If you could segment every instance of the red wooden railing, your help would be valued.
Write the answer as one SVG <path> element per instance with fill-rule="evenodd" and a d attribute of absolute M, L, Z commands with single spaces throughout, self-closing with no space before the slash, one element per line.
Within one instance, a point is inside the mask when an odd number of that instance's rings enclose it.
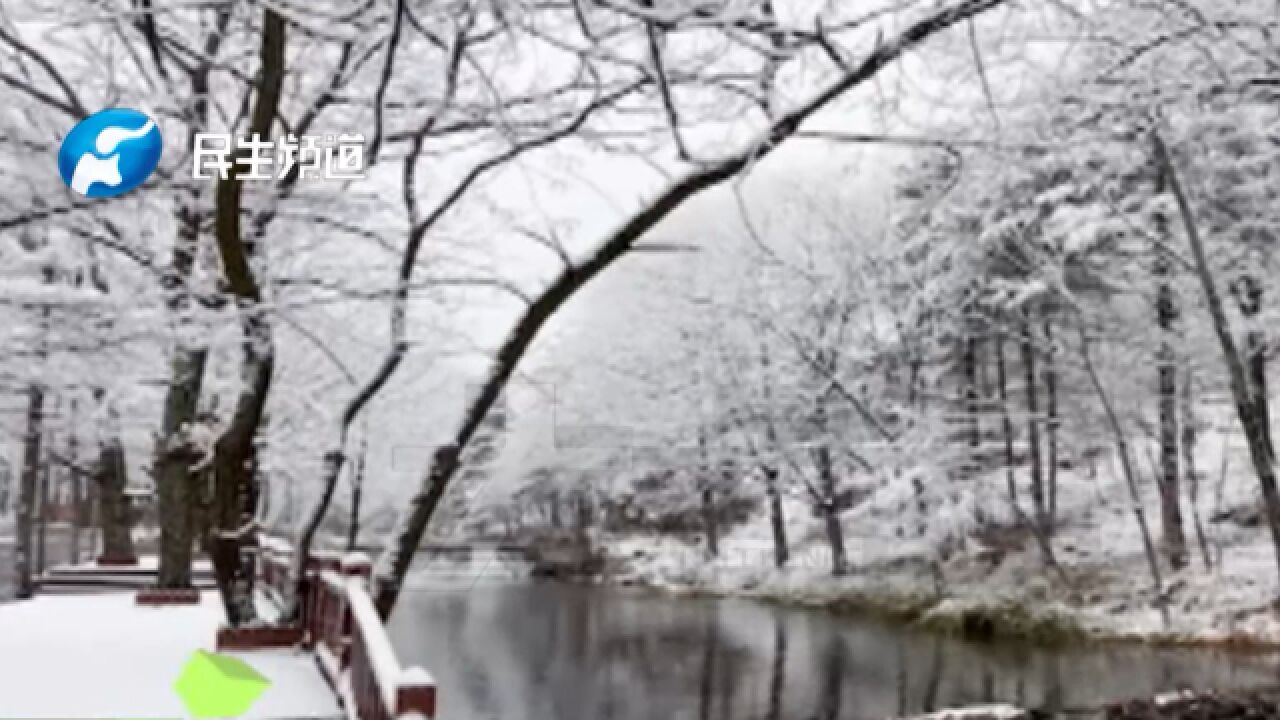
<path fill-rule="evenodd" d="M 335 553 L 315 552 L 309 559 L 306 574 L 306 589 L 302 606 L 303 642 L 314 651 L 321 671 L 339 696 L 350 716 L 359 720 L 402 720 L 415 717 L 431 718 L 435 716 L 436 688 L 430 674 L 418 667 L 401 668 L 385 630 L 371 599 L 372 566 L 367 556 L 356 552 L 342 557 Z M 259 566 L 261 586 L 279 602 L 293 591 L 289 588 L 292 553 L 287 543 L 273 538 L 263 542 Z"/>

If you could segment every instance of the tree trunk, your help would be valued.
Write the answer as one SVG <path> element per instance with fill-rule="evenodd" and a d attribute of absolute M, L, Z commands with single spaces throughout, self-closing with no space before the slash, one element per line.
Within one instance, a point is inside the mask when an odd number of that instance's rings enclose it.
<path fill-rule="evenodd" d="M 84 476 L 85 502 L 86 521 L 85 526 L 87 530 L 86 556 L 91 562 L 101 553 L 101 521 L 100 490 L 92 473 Z"/>
<path fill-rule="evenodd" d="M 347 542 L 347 551 L 353 553 L 356 549 L 360 532 L 361 500 L 364 477 L 367 447 L 367 437 L 362 440 L 360 453 L 353 468 L 351 502 Z"/>
<path fill-rule="evenodd" d="M 249 624 L 257 618 L 253 596 L 254 569 L 251 564 L 251 549 L 255 543 L 256 531 L 254 520 L 256 494 L 253 489 L 256 456 L 253 433 L 236 432 L 220 438 L 214 461 L 214 499 L 212 511 L 212 536 L 210 542 L 210 556 L 229 622 L 233 627 Z M 254 390 L 242 395 L 243 404 L 256 403 Z M 247 422 L 233 420 L 233 429 L 246 427 Z"/>
<path fill-rule="evenodd" d="M 45 453 L 40 466 L 37 489 L 38 511 L 35 516 L 36 522 L 36 535 L 34 569 L 35 575 L 43 575 L 48 566 L 47 559 L 47 546 L 50 494 L 53 478 L 51 470 L 52 464 L 52 458 L 49 450 L 56 442 L 56 434 L 47 430 L 43 442 Z M 57 416 L 58 410 L 56 403 L 52 413 Z"/>
<path fill-rule="evenodd" d="M 84 530 L 86 526 L 86 509 L 85 484 L 83 478 L 79 472 L 73 472 L 70 476 L 70 497 L 72 517 L 71 534 L 68 552 L 68 561 L 70 565 L 75 566 L 81 562 L 82 554 L 81 550 L 84 539 Z"/>
<path fill-rule="evenodd" d="M 589 529 L 595 525 L 595 504 L 592 496 L 586 489 L 580 489 L 576 492 L 577 502 L 577 524 L 580 533 L 585 534 Z"/>
<path fill-rule="evenodd" d="M 241 225 L 243 196 L 242 165 L 236 163 L 231 171 L 217 182 L 215 197 L 215 237 L 227 286 L 235 297 L 243 338 L 241 367 L 242 385 L 230 422 L 215 444 L 214 471 L 215 495 L 211 560 L 231 626 L 250 625 L 256 618 L 253 591 L 254 572 L 252 547 L 256 539 L 255 514 L 257 510 L 257 441 L 270 388 L 274 364 L 273 334 L 261 290 L 251 264 L 255 248 L 245 240 Z M 269 139 L 279 109 L 286 64 L 286 20 L 270 6 L 263 11 L 258 89 L 250 116 L 248 135 Z M 246 149 L 238 149 L 237 158 L 246 157 Z"/>
<path fill-rule="evenodd" d="M 1048 536 L 1049 531 L 1040 442 L 1036 363 L 1034 341 L 1030 324 L 1024 321 L 1021 325 L 1021 335 L 1020 347 L 1025 372 L 1028 442 L 1031 481 L 1030 486 L 1037 532 Z"/>
<path fill-rule="evenodd" d="M 205 467 L 191 473 L 191 528 L 197 551 L 207 556 L 211 553 L 212 543 L 212 517 L 214 501 L 213 472 L 211 467 Z"/>
<path fill-rule="evenodd" d="M 101 559 L 112 563 L 129 564 L 136 563 L 137 558 L 132 539 L 132 514 L 129 500 L 125 492 L 127 481 L 126 459 L 121 441 L 115 432 L 111 432 L 102 440 L 99 450 L 99 457 L 95 470 L 95 483 L 98 488 L 98 496 L 100 505 L 99 518 L 101 524 L 103 549 Z"/>
<path fill-rule="evenodd" d="M 1255 406 L 1255 412 L 1259 420 L 1263 439 L 1270 455 L 1274 458 L 1275 454 L 1270 425 L 1268 390 L 1266 367 L 1267 363 L 1267 345 L 1264 328 L 1259 322 L 1263 292 L 1261 284 L 1251 275 L 1245 274 L 1238 282 L 1238 304 L 1248 330 L 1246 334 L 1246 353 L 1248 360 L 1249 383 Z"/>
<path fill-rule="evenodd" d="M 427 524 L 459 466 L 461 452 L 466 448 L 527 350 L 548 320 L 579 290 L 630 251 L 634 244 L 657 224 L 702 191 L 718 186 L 763 159 L 792 136 L 804 121 L 847 92 L 866 83 L 902 55 L 936 33 L 1003 4 L 1003 0 L 965 0 L 961 3 L 928 15 L 903 29 L 813 98 L 773 122 L 761 142 L 714 163 L 705 164 L 676 181 L 606 237 L 594 252 L 574 265 L 563 269 L 525 308 L 500 345 L 477 394 L 471 399 L 449 441 L 437 448 L 421 482 L 377 572 L 376 608 L 383 619 L 390 617 Z"/>
<path fill-rule="evenodd" d="M 1169 186 L 1177 203 L 1194 257 L 1195 266 L 1229 375 L 1232 394 L 1240 422 L 1244 429 L 1252 463 L 1256 472 L 1266 512 L 1278 573 L 1280 575 L 1280 490 L 1277 486 L 1273 455 L 1266 425 L 1258 414 L 1256 398 L 1251 396 L 1249 379 L 1226 316 L 1221 298 L 1211 271 L 1188 198 L 1182 188 L 1175 168 L 1162 139 L 1156 133 L 1153 137 L 1157 158 L 1167 176 Z"/>
<path fill-rule="evenodd" d="M 257 618 L 253 597 L 254 569 L 252 565 L 252 549 L 256 542 L 256 514 L 257 431 L 270 386 L 273 364 L 269 335 L 264 338 L 266 320 L 253 314 L 246 321 L 246 332 L 251 338 L 246 344 L 243 368 L 247 381 L 240 394 L 229 426 L 216 442 L 213 469 L 214 496 L 211 517 L 210 556 L 230 625 L 237 626 L 251 623 Z"/>
<path fill-rule="evenodd" d="M 69 466 L 68 474 L 69 490 L 69 499 L 72 515 L 68 562 L 73 566 L 79 564 L 81 555 L 82 533 L 86 519 L 84 509 L 85 504 L 83 475 L 79 468 L 78 423 L 78 399 L 72 398 L 70 402 L 70 418 L 68 430 L 67 458 Z"/>
<path fill-rule="evenodd" d="M 774 554 L 775 567 L 780 568 L 785 567 L 789 559 L 789 549 L 786 529 L 786 525 L 780 489 L 778 485 L 778 468 L 771 464 L 762 469 L 765 479 L 766 493 L 768 500 L 770 523 Z"/>
<path fill-rule="evenodd" d="M 1103 407 L 1120 457 L 1123 473 L 1129 493 L 1134 515 L 1140 530 L 1145 554 L 1152 579 L 1155 599 L 1160 609 L 1163 623 L 1167 627 L 1169 623 L 1168 610 L 1164 595 L 1163 584 L 1159 561 L 1146 519 L 1125 433 L 1120 420 L 1101 381 L 1094 368 L 1091 360 L 1085 328 L 1080 327 L 1080 352 L 1086 371 Z"/>
<path fill-rule="evenodd" d="M 1036 380 L 1035 352 L 1030 324 L 1024 320 L 1021 325 L 1021 337 L 1020 347 L 1025 370 L 1028 417 L 1028 438 L 1031 472 L 1031 487 L 1035 517 L 1027 518 L 1020 507 L 1015 502 L 1013 509 L 1019 523 L 1030 530 L 1040 549 L 1042 560 L 1045 566 L 1054 570 L 1065 583 L 1068 579 L 1057 561 L 1052 544 L 1052 532 L 1049 525 L 1043 479 L 1038 426 L 1038 408 Z"/>
<path fill-rule="evenodd" d="M 1005 462 L 1007 493 L 1012 517 L 1016 520 L 1021 517 L 1015 473 L 1014 432 L 1009 410 L 1005 356 L 1004 350 L 1005 340 L 1003 333 L 999 333 L 995 339 L 996 344 L 997 386 L 1002 419 L 1002 431 L 1005 454 Z"/>
<path fill-rule="evenodd" d="M 840 520 L 840 513 L 833 498 L 825 502 L 822 507 L 825 534 L 832 553 L 832 561 L 831 574 L 835 577 L 845 576 L 848 572 L 847 554 L 844 541 L 843 529 Z"/>
<path fill-rule="evenodd" d="M 1182 446 L 1189 505 L 1193 520 L 1193 526 L 1206 571 L 1212 570 L 1213 562 L 1203 528 L 1200 515 L 1199 490 L 1200 480 L 1195 461 L 1195 448 L 1197 440 L 1197 432 L 1192 393 L 1192 373 L 1189 364 L 1184 377 L 1181 394 L 1182 406 Z"/>
<path fill-rule="evenodd" d="M 160 429 L 153 452 L 152 471 L 156 494 L 156 508 L 160 529 L 156 586 L 167 589 L 185 589 L 192 587 L 191 574 L 193 534 L 193 482 L 191 465 L 199 459 L 199 453 L 190 446 L 187 430 L 195 424 L 207 361 L 207 347 L 186 345 L 180 341 L 172 347 L 168 383 Z M 188 285 L 197 254 L 203 217 L 200 211 L 200 192 L 194 188 L 177 210 L 177 235 L 167 278 L 168 310 L 173 319 L 182 318 L 191 303 Z M 199 89 L 201 77 L 193 77 L 193 89 Z"/>
<path fill-rule="evenodd" d="M 1153 270 L 1157 285 L 1156 312 L 1161 342 L 1156 357 L 1158 383 L 1160 465 L 1158 480 L 1164 550 L 1174 571 L 1184 568 L 1187 563 L 1187 549 L 1181 514 L 1179 483 L 1177 365 L 1176 354 L 1171 341 L 1177 316 L 1177 308 L 1172 286 L 1169 281 L 1170 263 L 1167 253 L 1161 248 L 1156 248 Z M 1159 238 L 1168 238 L 1167 219 L 1159 212 L 1155 219 L 1156 231 Z M 1157 193 L 1164 193 L 1163 173 L 1158 174 Z"/>
<path fill-rule="evenodd" d="M 1264 330 L 1254 330 L 1247 334 L 1248 349 L 1250 354 L 1250 375 L 1254 392 L 1255 412 L 1259 419 L 1261 439 L 1266 445 L 1269 454 L 1274 457 L 1275 453 L 1270 425 L 1266 367 L 1267 363 L 1267 344 Z"/>
<path fill-rule="evenodd" d="M 553 489 L 549 493 L 547 504 L 548 508 L 549 523 L 554 530 L 560 530 L 563 528 L 562 501 L 560 494 Z"/>
<path fill-rule="evenodd" d="M 1158 358 L 1160 465 L 1158 490 L 1161 503 L 1161 514 L 1164 550 L 1173 569 L 1178 571 L 1187 565 L 1187 549 L 1180 508 L 1176 369 L 1172 347 L 1163 342 Z"/>
<path fill-rule="evenodd" d="M 191 347 L 178 342 L 172 349 L 169 385 L 165 400 L 160 434 L 156 442 L 153 471 L 160 528 L 159 562 L 156 583 L 161 588 L 191 588 L 191 568 L 195 513 L 193 503 L 195 481 L 190 466 L 197 458 L 182 430 L 194 424 L 205 371 L 208 351 L 206 347 Z M 202 189 L 198 183 L 189 185 L 189 196 L 181 199 L 176 212 L 177 233 L 168 272 L 164 278 L 169 314 L 177 321 L 187 314 L 190 303 L 190 281 L 199 246 L 202 228 L 207 219 L 202 210 Z M 216 10 L 212 27 L 205 40 L 201 61 L 194 66 L 190 76 L 192 102 L 187 120 L 188 129 L 186 147 L 194 147 L 196 134 L 204 130 L 209 120 L 210 76 L 231 19 L 231 7 Z"/>
<path fill-rule="evenodd" d="M 965 387 L 964 392 L 967 432 L 967 442 L 969 449 L 966 461 L 965 478 L 971 477 L 980 471 L 981 428 L 978 383 L 978 359 L 977 340 L 972 334 L 964 338 L 964 349 L 962 355 Z"/>
<path fill-rule="evenodd" d="M 0 457 L 0 517 L 4 517 L 8 514 L 10 502 L 12 483 L 12 473 L 11 468 L 7 461 L 2 457 Z"/>
<path fill-rule="evenodd" d="M 714 490 L 707 480 L 701 492 L 701 498 L 704 527 L 708 553 L 713 557 L 719 557 L 719 531 L 714 494 Z"/>
<path fill-rule="evenodd" d="M 185 431 L 195 423 L 207 358 L 207 348 L 177 347 L 171 363 L 169 388 L 165 399 L 161 435 L 157 443 L 154 471 L 157 495 L 157 510 L 160 522 L 159 564 L 156 583 L 159 588 L 188 588 L 192 586 L 191 577 L 195 488 L 192 465 L 202 459 L 198 450 L 192 447 Z"/>
<path fill-rule="evenodd" d="M 705 428 L 698 428 L 698 442 L 701 459 L 698 481 L 704 534 L 707 545 L 707 551 L 711 557 L 717 557 L 719 553 L 719 532 L 714 491 L 715 482 L 710 457 Z"/>
<path fill-rule="evenodd" d="M 191 466 L 200 457 L 190 446 L 184 429 L 194 424 L 206 364 L 207 348 L 175 348 L 170 373 L 169 389 L 166 395 L 160 435 L 157 439 L 153 469 L 160 529 L 159 555 L 156 585 L 162 588 L 190 588 L 191 584 L 193 530 L 192 526 L 193 480 Z"/>
<path fill-rule="evenodd" d="M 33 571 L 33 517 L 42 453 L 42 441 L 45 394 L 42 386 L 34 383 L 28 387 L 28 406 L 26 416 L 26 428 L 23 446 L 23 459 L 16 514 L 16 551 L 15 555 L 16 597 L 20 599 L 30 598 L 34 594 Z"/>
<path fill-rule="evenodd" d="M 826 394 L 819 396 L 815 409 L 814 419 L 819 438 L 817 447 L 813 448 L 813 459 L 821 484 L 820 490 L 822 495 L 818 500 L 818 509 L 823 520 L 826 537 L 832 553 L 831 574 L 838 578 L 847 574 L 847 558 L 840 516 L 841 510 L 838 499 L 839 489 L 827 436 L 829 426 L 826 409 Z"/>
<path fill-rule="evenodd" d="M 1056 363 L 1056 349 L 1054 345 L 1051 319 L 1045 318 L 1043 325 L 1044 334 L 1047 347 L 1045 361 L 1044 380 L 1046 392 L 1047 486 L 1046 533 L 1052 537 L 1057 523 L 1058 489 L 1058 427 L 1059 423 L 1058 408 L 1058 377 Z"/>
<path fill-rule="evenodd" d="M 761 462 L 769 508 L 769 512 L 774 554 L 775 567 L 783 568 L 789 560 L 789 547 L 786 530 L 786 524 L 782 501 L 782 494 L 779 485 L 779 470 L 775 461 L 770 460 Z M 767 344 L 762 341 L 760 347 L 760 359 L 762 374 L 762 396 L 765 415 L 764 424 L 765 443 L 769 452 L 776 451 L 778 446 L 777 430 L 770 415 L 772 411 L 772 396 L 770 380 L 770 360 Z"/>

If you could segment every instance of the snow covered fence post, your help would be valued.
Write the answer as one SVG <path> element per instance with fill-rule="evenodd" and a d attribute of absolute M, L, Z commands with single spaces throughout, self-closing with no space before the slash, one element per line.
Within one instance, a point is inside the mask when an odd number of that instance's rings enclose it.
<path fill-rule="evenodd" d="M 435 716 L 436 696 L 436 687 L 433 679 L 428 672 L 416 665 L 402 670 L 398 679 L 396 690 L 395 717 L 399 720 L 410 720 L 414 718 L 430 718 Z"/>
<path fill-rule="evenodd" d="M 358 552 L 353 552 L 345 554 L 341 561 L 341 573 L 347 581 L 348 593 L 350 593 L 350 579 L 357 578 L 362 581 L 362 585 L 367 587 L 372 573 L 372 562 L 366 554 Z M 352 635 L 354 630 L 350 601 L 344 597 L 342 603 L 341 630 L 340 634 L 341 642 L 341 649 L 339 656 L 341 667 L 345 668 L 349 666 L 351 659 L 351 653 Z"/>

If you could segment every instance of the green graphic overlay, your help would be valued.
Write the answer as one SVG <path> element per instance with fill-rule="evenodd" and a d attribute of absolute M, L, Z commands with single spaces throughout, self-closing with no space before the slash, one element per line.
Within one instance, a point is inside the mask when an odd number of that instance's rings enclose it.
<path fill-rule="evenodd" d="M 174 687 L 193 718 L 228 718 L 244 714 L 270 685 L 269 680 L 240 659 L 198 649 L 187 662 Z"/>

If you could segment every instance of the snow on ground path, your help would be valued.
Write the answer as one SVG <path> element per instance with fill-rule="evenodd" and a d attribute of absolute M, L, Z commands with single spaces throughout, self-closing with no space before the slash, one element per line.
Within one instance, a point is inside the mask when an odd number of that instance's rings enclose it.
<path fill-rule="evenodd" d="M 213 650 L 216 629 L 225 617 L 216 593 L 203 593 L 201 605 L 158 608 L 136 606 L 132 593 L 71 596 L 42 596 L 30 601 L 0 605 L 0 718 L 186 718 L 185 706 L 172 688 L 185 662 L 198 649 Z M 272 682 L 244 719 L 262 720 L 277 718 L 339 718 L 344 716 L 310 654 L 287 650 L 235 653 Z"/>
<path fill-rule="evenodd" d="M 100 566 L 95 560 L 74 565 L 63 563 L 50 563 L 50 569 L 56 569 L 78 571 L 103 571 L 120 570 L 115 566 Z M 124 569 L 136 571 L 156 571 L 158 567 L 158 555 L 142 555 L 137 558 L 137 564 Z M 192 563 L 192 572 L 212 572 L 212 565 L 208 559 L 195 559 Z"/>

